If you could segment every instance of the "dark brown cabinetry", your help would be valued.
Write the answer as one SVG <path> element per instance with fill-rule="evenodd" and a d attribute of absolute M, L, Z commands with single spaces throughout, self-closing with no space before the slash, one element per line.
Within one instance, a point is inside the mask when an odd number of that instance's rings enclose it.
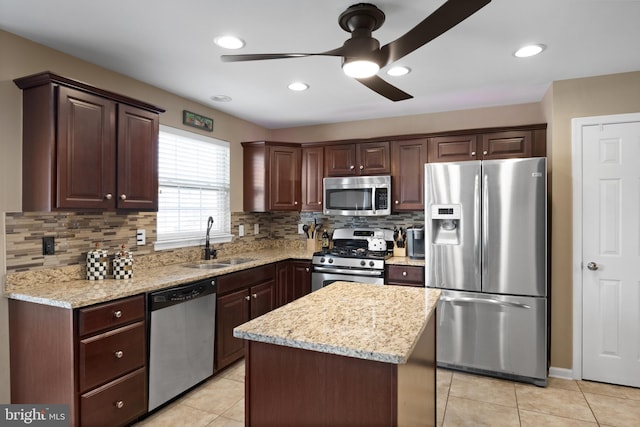
<path fill-rule="evenodd" d="M 218 371 L 244 356 L 244 340 L 233 337 L 233 329 L 237 326 L 274 309 L 276 305 L 276 283 L 275 264 L 271 264 L 222 276 L 217 279 L 218 293 L 216 315 L 216 332 L 215 366 Z"/>
<path fill-rule="evenodd" d="M 288 260 L 277 263 L 276 267 L 277 283 L 277 307 L 282 306 L 311 292 L 311 263 L 308 261 Z"/>
<path fill-rule="evenodd" d="M 270 142 L 243 142 L 243 178 L 244 182 L 243 195 L 244 210 L 254 212 L 279 211 L 299 211 L 301 207 L 301 149 L 299 144 L 293 144 Z"/>
<path fill-rule="evenodd" d="M 391 170 L 390 165 L 390 145 L 387 140 L 382 142 L 354 143 L 331 145 L 325 146 L 325 176 L 379 175 L 390 174 Z"/>
<path fill-rule="evenodd" d="M 302 157 L 302 170 L 301 174 L 302 190 L 301 198 L 302 200 L 301 211 L 322 211 L 323 201 L 324 156 L 324 151 L 323 147 L 304 147 L 301 149 Z"/>
<path fill-rule="evenodd" d="M 391 155 L 392 193 L 392 211 L 421 210 L 424 206 L 424 186 L 423 182 L 424 170 L 424 164 L 427 163 L 428 157 L 427 153 L 428 147 L 427 138 L 411 140 L 394 141 L 391 146 L 392 150 Z"/>
<path fill-rule="evenodd" d="M 385 266 L 386 280 L 386 284 L 391 285 L 412 286 L 421 287 L 425 287 L 425 271 L 423 266 L 412 266 L 388 264 Z"/>
<path fill-rule="evenodd" d="M 437 162 L 518 158 L 546 156 L 546 129 L 540 128 L 520 129 L 463 135 L 439 136 L 429 138 L 429 162 Z"/>
<path fill-rule="evenodd" d="M 13 403 L 69 404 L 70 424 L 83 426 L 104 425 L 118 426 L 125 425 L 146 412 L 147 406 L 146 363 L 146 324 L 144 295 L 140 295 L 95 306 L 74 310 L 14 300 L 9 300 L 11 364 L 11 391 Z"/>
<path fill-rule="evenodd" d="M 63 209 L 94 209 L 107 210 L 124 209 L 157 211 L 158 191 L 157 162 L 159 114 L 163 109 L 47 72 L 14 80 L 23 91 L 23 211 L 47 211 Z"/>

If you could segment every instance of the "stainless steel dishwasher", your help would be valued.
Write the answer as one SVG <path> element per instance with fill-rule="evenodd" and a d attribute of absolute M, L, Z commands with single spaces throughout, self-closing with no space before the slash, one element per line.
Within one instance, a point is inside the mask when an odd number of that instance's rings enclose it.
<path fill-rule="evenodd" d="M 149 393 L 148 410 L 151 411 L 209 377 L 213 374 L 214 361 L 216 293 L 216 280 L 209 279 L 149 294 L 150 323 L 149 340 Z"/>

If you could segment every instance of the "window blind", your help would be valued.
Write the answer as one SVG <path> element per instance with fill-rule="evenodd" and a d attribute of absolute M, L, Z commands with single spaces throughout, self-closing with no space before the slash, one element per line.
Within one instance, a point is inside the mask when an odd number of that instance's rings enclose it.
<path fill-rule="evenodd" d="M 213 217 L 214 223 L 210 233 L 212 241 L 227 241 L 231 238 L 230 231 L 230 151 L 228 142 L 172 128 L 161 126 L 159 136 L 159 209 L 157 217 L 157 232 L 158 242 L 173 242 L 172 247 L 197 245 L 205 238 L 208 216 Z"/>

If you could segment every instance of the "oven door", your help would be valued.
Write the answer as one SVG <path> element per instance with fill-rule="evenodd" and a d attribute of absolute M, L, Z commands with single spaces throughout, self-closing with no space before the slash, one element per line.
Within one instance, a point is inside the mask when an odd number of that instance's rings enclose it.
<path fill-rule="evenodd" d="M 331 267 L 331 268 L 320 266 L 313 266 L 312 275 L 312 291 L 318 290 L 325 286 L 337 281 L 342 281 L 363 283 L 379 285 L 384 285 L 384 271 L 380 270 L 361 270 L 343 269 Z"/>

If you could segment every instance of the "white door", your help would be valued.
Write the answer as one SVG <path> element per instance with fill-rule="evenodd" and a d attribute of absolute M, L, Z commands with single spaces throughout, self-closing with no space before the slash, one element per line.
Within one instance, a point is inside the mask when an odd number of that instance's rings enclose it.
<path fill-rule="evenodd" d="M 582 294 L 582 379 L 640 387 L 640 121 L 632 122 L 616 121 L 614 116 L 609 116 L 612 122 L 582 126 L 582 260 L 581 264 Z"/>

